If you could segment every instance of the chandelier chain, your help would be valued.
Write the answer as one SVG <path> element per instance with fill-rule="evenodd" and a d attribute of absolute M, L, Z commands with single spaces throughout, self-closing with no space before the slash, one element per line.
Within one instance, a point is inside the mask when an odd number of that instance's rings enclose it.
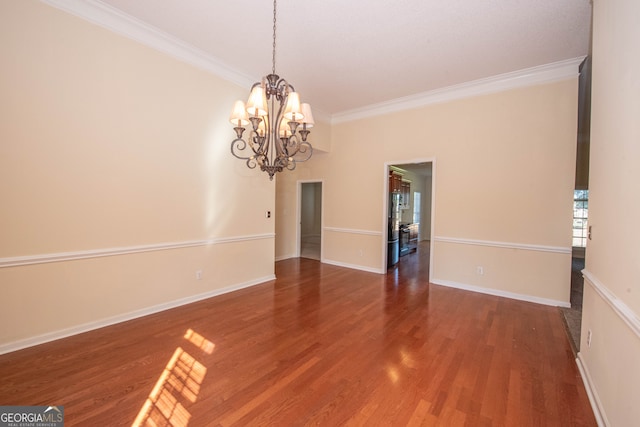
<path fill-rule="evenodd" d="M 272 60 L 272 74 L 275 74 L 276 51 L 276 0 L 274 0 L 273 5 L 274 5 L 273 10 L 273 41 Z"/>

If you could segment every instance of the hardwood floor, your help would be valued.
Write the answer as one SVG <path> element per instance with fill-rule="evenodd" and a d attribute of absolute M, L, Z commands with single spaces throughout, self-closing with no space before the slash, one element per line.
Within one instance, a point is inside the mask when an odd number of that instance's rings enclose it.
<path fill-rule="evenodd" d="M 216 426 L 384 425 L 509 426 L 596 426 L 561 318 L 560 309 L 437 286 L 428 284 L 428 248 L 422 245 L 417 253 L 403 257 L 397 267 L 383 276 L 324 264 L 308 259 L 291 259 L 276 263 L 277 280 L 168 311 L 39 346 L 0 356 L 0 405 L 64 405 L 66 425 L 111 426 L 131 425 Z"/>

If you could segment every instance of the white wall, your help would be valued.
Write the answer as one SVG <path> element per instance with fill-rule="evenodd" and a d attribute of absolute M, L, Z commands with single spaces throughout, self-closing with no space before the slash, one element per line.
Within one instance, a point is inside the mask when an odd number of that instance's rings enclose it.
<path fill-rule="evenodd" d="M 229 146 L 234 133 L 226 118 L 235 99 L 245 97 L 249 88 L 242 88 L 90 23 L 36 1 L 0 1 L 0 94 L 0 201 L 0 301 L 0 352 L 6 351 L 153 311 L 274 277 L 274 220 L 265 218 L 264 211 L 275 209 L 274 183 L 230 155 Z M 248 261 L 243 253 L 261 254 Z M 195 271 L 203 271 L 202 279 L 197 281 Z"/>
<path fill-rule="evenodd" d="M 640 135 L 640 59 L 636 53 L 640 44 L 640 3 L 632 0 L 594 0 L 593 31 L 593 71 L 592 94 L 589 223 L 592 228 L 592 239 L 587 242 L 582 330 L 579 361 L 604 425 L 619 426 L 636 426 L 640 417 L 638 398 L 640 390 L 640 260 L 638 219 L 640 215 L 639 183 Z M 590 347 L 586 339 L 590 330 L 592 335 Z"/>

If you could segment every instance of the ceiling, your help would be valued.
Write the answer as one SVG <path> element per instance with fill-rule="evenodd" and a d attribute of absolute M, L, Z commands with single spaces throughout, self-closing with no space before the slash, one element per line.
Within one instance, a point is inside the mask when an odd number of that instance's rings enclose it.
<path fill-rule="evenodd" d="M 591 18 L 591 0 L 351 0 L 279 0 L 277 7 L 277 39 L 276 72 L 293 84 L 304 102 L 308 102 L 318 111 L 331 116 L 403 97 L 502 74 L 588 55 Z M 204 52 L 235 71 L 256 81 L 271 72 L 273 4 L 270 0 L 100 0 L 105 4 L 148 24 Z"/>

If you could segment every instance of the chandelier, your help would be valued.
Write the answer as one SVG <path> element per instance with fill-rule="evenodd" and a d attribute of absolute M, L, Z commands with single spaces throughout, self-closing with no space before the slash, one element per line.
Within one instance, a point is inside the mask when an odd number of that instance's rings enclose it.
<path fill-rule="evenodd" d="M 273 1 L 273 33 L 272 72 L 253 85 L 246 105 L 240 100 L 235 102 L 230 118 L 237 136 L 231 143 L 231 152 L 235 157 L 246 161 L 246 165 L 252 170 L 259 165 L 261 170 L 267 172 L 271 181 L 275 173 L 285 169 L 294 170 L 297 162 L 307 161 L 312 155 L 313 149 L 307 139 L 314 122 L 309 104 L 301 103 L 299 95 L 291 84 L 276 74 L 275 67 L 276 45 L 276 0 Z M 243 135 L 248 124 L 251 124 L 249 137 L 244 140 Z"/>

